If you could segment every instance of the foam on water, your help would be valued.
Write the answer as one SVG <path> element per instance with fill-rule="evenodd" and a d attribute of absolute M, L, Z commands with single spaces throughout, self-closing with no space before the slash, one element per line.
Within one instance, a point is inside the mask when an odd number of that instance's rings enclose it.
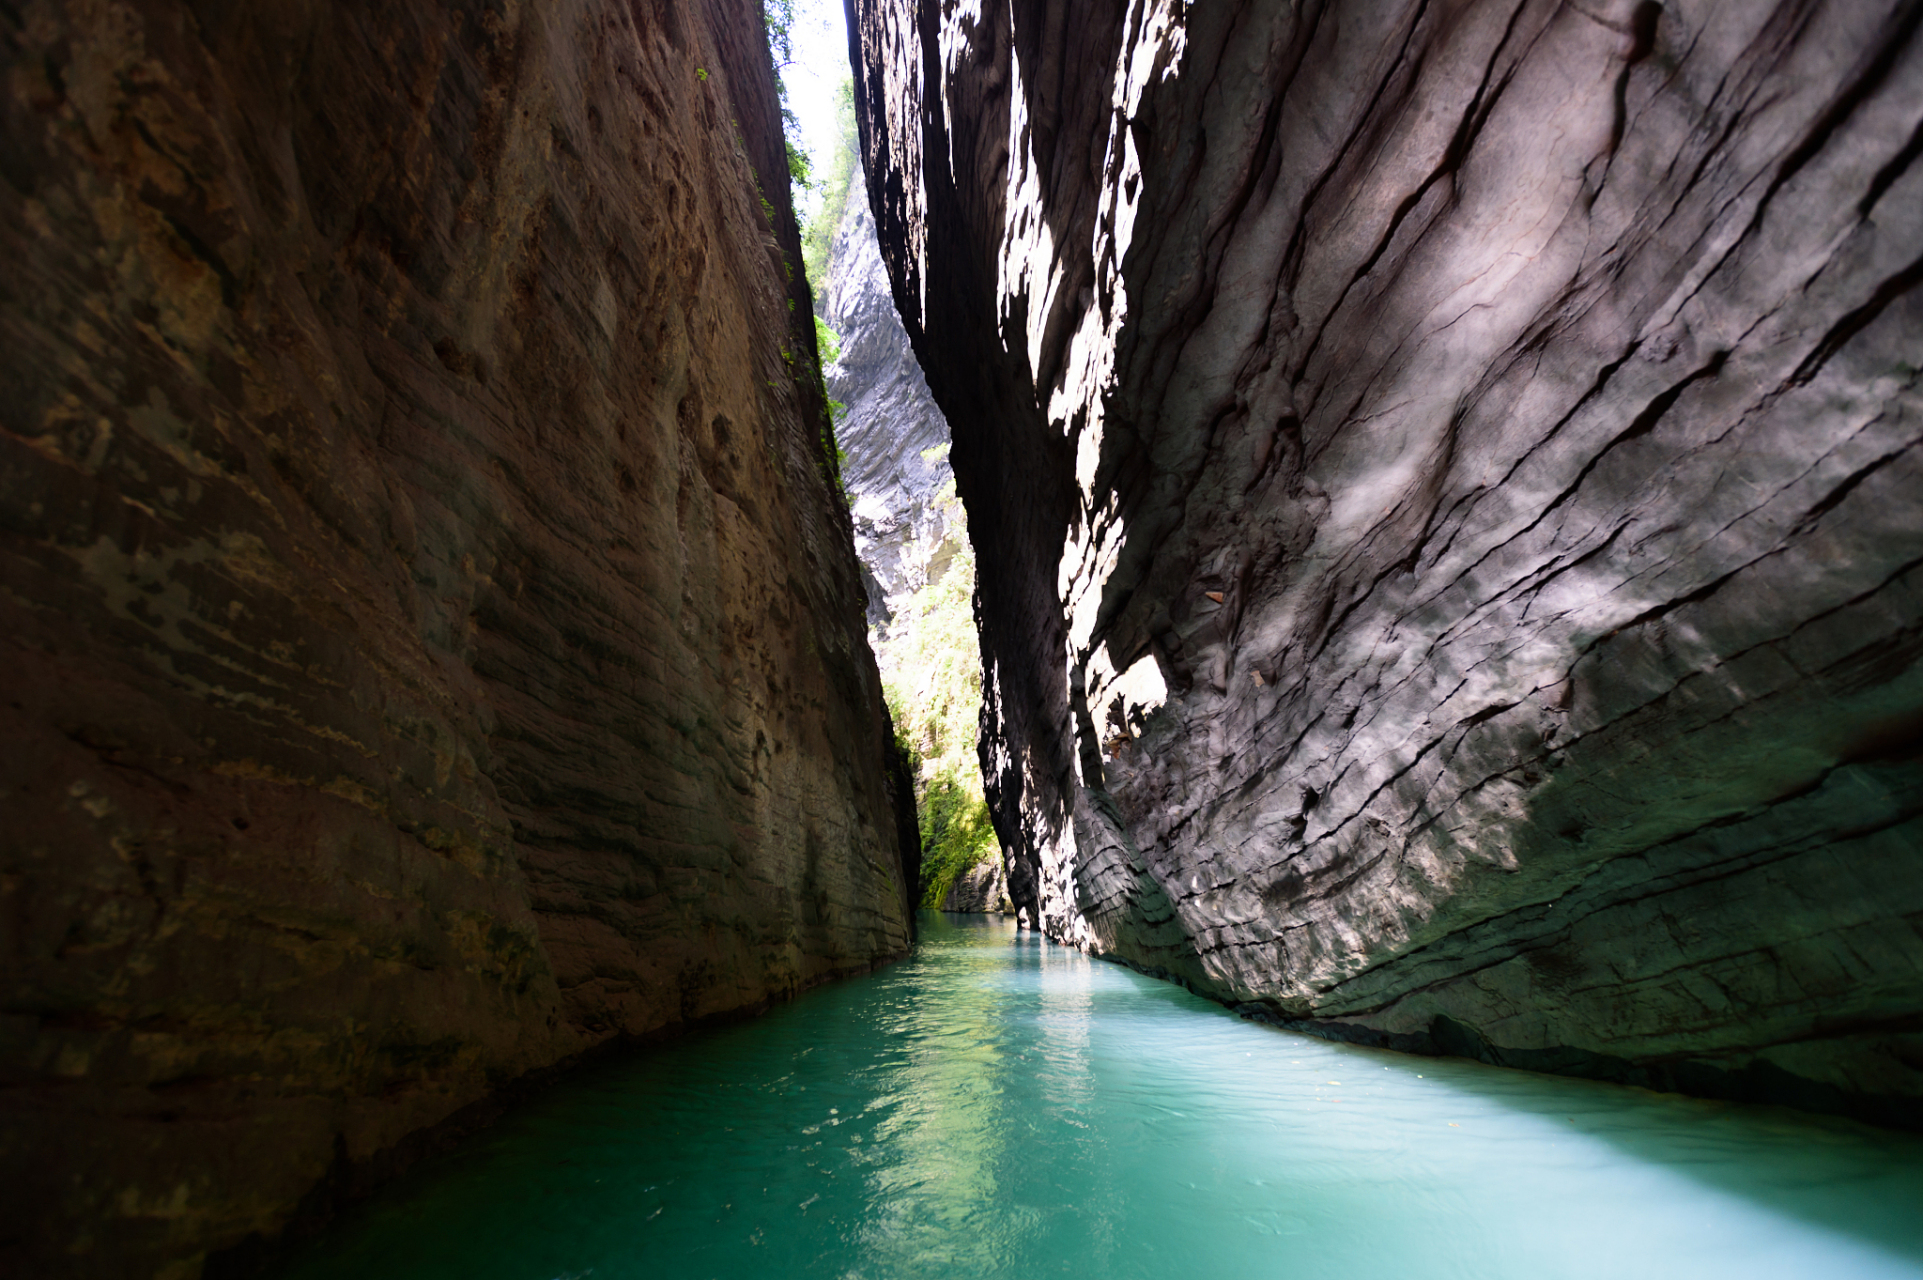
<path fill-rule="evenodd" d="M 704 1033 L 571 1078 L 352 1213 L 297 1259 L 288 1277 L 646 1278 L 815 1277 L 855 1280 L 967 1277 L 1461 1277 L 1482 1280 L 1923 1277 L 1923 1140 L 1840 1121 L 1342 1046 L 1249 1023 L 1184 991 L 993 923 L 926 915 L 916 956 L 871 978 L 824 988 L 753 1022 Z"/>

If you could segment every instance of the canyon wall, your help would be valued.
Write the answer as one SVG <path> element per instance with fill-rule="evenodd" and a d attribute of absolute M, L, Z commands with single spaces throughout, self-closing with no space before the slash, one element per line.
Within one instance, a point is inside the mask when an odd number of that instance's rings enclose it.
<path fill-rule="evenodd" d="M 957 878 L 940 904 L 940 909 L 947 912 L 1012 914 L 1013 908 L 1008 896 L 1005 869 L 1000 859 L 979 863 Z"/>
<path fill-rule="evenodd" d="M 1 8 L 0 231 L 9 265 L 0 298 L 0 642 L 5 648 L 0 854 L 1 1269 L 15 1275 L 194 1276 L 208 1253 L 266 1239 L 406 1158 L 411 1138 L 515 1081 L 597 1045 L 762 1005 L 906 949 L 915 823 L 905 777 L 895 775 L 846 512 L 834 489 L 773 74 L 759 7 L 745 0 L 228 4 L 204 0 L 29 0 Z"/>
<path fill-rule="evenodd" d="M 1923 45 L 1916 2 L 1550 0 L 1062 4 L 851 0 L 859 48 L 856 96 L 873 208 L 901 315 L 954 435 L 952 459 L 978 556 L 986 697 L 981 755 L 1016 903 L 1048 935 L 1185 981 L 1258 1017 L 1363 1042 L 1923 1124 L 1923 359 Z"/>
<path fill-rule="evenodd" d="M 885 629 L 908 597 L 942 573 L 962 532 L 949 487 L 954 479 L 946 457 L 949 429 L 933 400 L 894 305 L 890 280 L 880 256 L 874 225 L 858 170 L 834 238 L 821 301 L 821 313 L 839 337 L 839 359 L 825 371 L 829 395 L 847 408 L 835 431 L 843 454 L 842 477 L 851 507 L 857 552 L 868 576 L 870 623 Z"/>

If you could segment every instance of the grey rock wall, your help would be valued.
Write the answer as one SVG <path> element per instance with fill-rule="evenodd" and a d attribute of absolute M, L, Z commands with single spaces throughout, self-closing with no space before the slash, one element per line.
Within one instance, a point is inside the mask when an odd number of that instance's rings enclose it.
<path fill-rule="evenodd" d="M 1923 5 L 1885 1 L 1756 3 L 1134 3 L 1112 7 L 856 0 L 862 137 L 879 237 L 907 330 L 955 435 L 953 462 L 978 555 L 988 706 L 982 757 L 1016 904 L 1051 936 L 1188 980 L 1259 1015 L 1343 1037 L 1919 1123 L 1923 1096 L 1923 359 Z"/>
<path fill-rule="evenodd" d="M 1014 909 L 1008 895 L 1005 873 L 1000 858 L 979 864 L 963 873 L 955 881 L 942 901 L 940 909 L 947 912 L 1012 914 Z"/>
<path fill-rule="evenodd" d="M 835 433 L 845 457 L 842 474 L 854 522 L 855 542 L 869 592 L 868 621 L 885 630 L 907 596 L 941 575 L 962 532 L 958 509 L 945 495 L 954 478 L 947 460 L 948 426 L 930 394 L 897 312 L 858 170 L 833 242 L 820 310 L 841 341 L 839 359 L 825 371 L 830 396 L 847 406 Z"/>

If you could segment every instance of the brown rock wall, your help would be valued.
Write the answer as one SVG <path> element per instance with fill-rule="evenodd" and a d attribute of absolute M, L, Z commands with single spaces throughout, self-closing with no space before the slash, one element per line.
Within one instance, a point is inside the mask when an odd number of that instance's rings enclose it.
<path fill-rule="evenodd" d="M 865 163 L 899 309 L 956 438 L 952 458 L 977 545 L 988 701 L 982 756 L 1017 904 L 1052 936 L 1171 973 L 1262 1015 L 1344 1036 L 1923 1123 L 1923 787 L 1917 733 L 1923 722 L 1923 407 L 1917 386 L 1923 241 L 1923 8 L 1906 3 L 1137 3 L 1120 8 L 857 0 Z"/>
<path fill-rule="evenodd" d="M 0 9 L 0 236 L 9 265 L 0 297 L 0 719 L 0 931 L 5 1266 L 16 1274 L 193 1275 L 204 1252 L 275 1233 L 316 1186 L 349 1184 L 413 1134 L 519 1077 L 600 1043 L 757 1005 L 902 952 L 909 920 L 882 711 L 846 515 L 824 473 L 807 306 L 765 39 L 755 5 L 693 1 L 255 6 L 181 0 L 32 0 Z"/>

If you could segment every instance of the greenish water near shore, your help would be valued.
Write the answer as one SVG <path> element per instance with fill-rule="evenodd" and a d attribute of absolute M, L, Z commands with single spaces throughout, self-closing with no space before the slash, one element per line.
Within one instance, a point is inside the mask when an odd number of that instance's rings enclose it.
<path fill-rule="evenodd" d="M 1923 1278 L 1923 1140 L 1844 1122 L 1333 1044 L 1247 1022 L 1185 991 L 982 919 L 926 914 L 916 955 L 876 975 L 818 990 L 753 1022 L 705 1032 L 572 1077 L 353 1211 L 293 1261 L 285 1280 L 356 1277 L 644 1280 L 807 1277 L 859 1280 L 983 1277 L 1410 1278 Z"/>

